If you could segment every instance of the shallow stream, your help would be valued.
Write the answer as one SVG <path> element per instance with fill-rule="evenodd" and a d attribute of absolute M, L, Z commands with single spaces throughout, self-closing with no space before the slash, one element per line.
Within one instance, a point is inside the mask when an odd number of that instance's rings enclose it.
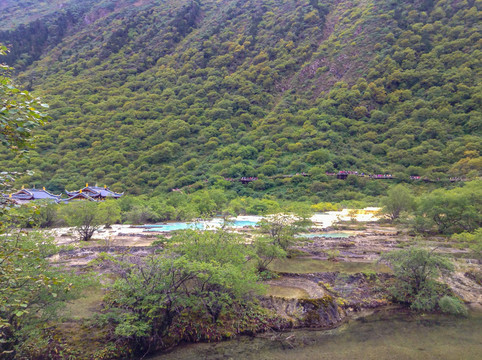
<path fill-rule="evenodd" d="M 225 359 L 288 360 L 319 359 L 342 360 L 362 359 L 371 360 L 389 359 L 398 360 L 414 359 L 461 360 L 479 360 L 482 353 L 482 313 L 472 313 L 469 318 L 458 318 L 440 315 L 411 315 L 384 311 L 367 317 L 351 321 L 333 330 L 297 330 L 281 333 L 262 334 L 256 337 L 243 336 L 227 342 L 194 344 L 181 346 L 168 354 L 155 356 L 150 360 L 188 360 L 201 359 L 212 360 Z"/>

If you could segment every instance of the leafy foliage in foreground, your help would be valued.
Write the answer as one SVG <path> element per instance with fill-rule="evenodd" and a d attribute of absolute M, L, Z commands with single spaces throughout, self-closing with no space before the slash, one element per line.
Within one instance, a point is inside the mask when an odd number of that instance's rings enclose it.
<path fill-rule="evenodd" d="M 113 324 L 113 333 L 115 337 L 130 344 L 131 348 L 141 354 L 167 347 L 181 340 L 216 340 L 233 335 L 245 328 L 249 313 L 254 315 L 257 310 L 253 303 L 253 295 L 262 291 L 262 286 L 257 283 L 257 277 L 254 266 L 249 260 L 253 253 L 240 236 L 223 231 L 209 232 L 187 231 L 174 236 L 171 242 L 175 246 L 161 254 L 141 259 L 133 257 L 124 261 L 116 261 L 118 279 L 106 299 L 107 312 L 100 318 Z M 256 320 L 255 327 L 263 326 L 262 322 Z"/>
<path fill-rule="evenodd" d="M 71 273 L 52 266 L 48 258 L 59 251 L 52 239 L 45 238 L 43 234 L 32 232 L 28 233 L 10 232 L 1 229 L 0 266 L 0 355 L 6 359 L 12 358 L 26 350 L 33 344 L 36 349 L 44 338 L 43 330 L 48 327 L 48 322 L 55 319 L 58 311 L 69 300 L 79 297 L 81 289 L 89 285 L 89 279 L 85 276 L 81 279 Z"/>
<path fill-rule="evenodd" d="M 370 1 L 259 0 L 241 1 L 145 1 L 136 6 L 123 7 L 124 1 L 105 1 L 97 7 L 87 8 L 82 21 L 59 23 L 69 35 L 56 42 L 53 38 L 45 43 L 40 60 L 17 77 L 44 97 L 51 105 L 52 122 L 39 133 L 38 148 L 30 160 L 15 161 L 10 154 L 0 156 L 0 165 L 17 170 L 34 169 L 36 173 L 21 180 L 57 191 L 67 188 L 78 188 L 86 181 L 110 184 L 115 191 L 125 190 L 137 195 L 153 188 L 160 192 L 192 184 L 201 187 L 215 183 L 221 177 L 258 176 L 259 180 L 247 186 L 230 183 L 223 184 L 243 195 L 268 192 L 280 196 L 299 199 L 309 193 L 314 202 L 358 199 L 363 195 L 377 196 L 386 190 L 386 183 L 354 178 L 342 183 L 328 180 L 324 171 L 353 170 L 368 173 L 392 173 L 401 181 L 414 174 L 435 179 L 451 176 L 477 176 L 480 171 L 480 33 L 477 26 L 482 4 L 476 0 Z M 9 60 L 22 68 L 30 55 L 27 51 Z M 292 174 L 304 171 L 312 177 L 269 178 L 274 175 Z M 27 28 L 11 29 L 27 39 L 35 30 Z M 72 7 L 67 6 L 56 15 L 60 20 Z"/>
<path fill-rule="evenodd" d="M 32 348 L 36 351 L 39 347 L 48 343 L 44 331 L 48 326 L 48 322 L 54 318 L 58 309 L 64 305 L 66 301 L 78 297 L 81 289 L 89 284 L 88 278 L 84 276 L 81 284 L 78 277 L 71 273 L 54 267 L 48 258 L 59 251 L 55 243 L 44 234 L 33 232 L 28 233 L 18 230 L 15 225 L 26 222 L 25 218 L 32 218 L 28 212 L 13 213 L 10 201 L 4 202 L 3 195 L 0 204 L 0 355 L 1 359 L 31 358 L 29 354 Z M 31 129 L 41 124 L 45 116 L 32 106 L 42 105 L 27 92 L 19 91 L 4 73 L 8 68 L 0 64 L 0 140 L 11 150 L 28 149 Z M 4 188 L 12 177 L 6 171 L 0 175 L 0 189 Z M 0 45 L 0 54 L 5 53 L 5 48 Z M 23 215 L 24 219 L 19 219 Z"/>
<path fill-rule="evenodd" d="M 9 67 L 0 63 L 0 142 L 10 150 L 22 150 L 30 146 L 32 131 L 35 127 L 43 124 L 47 117 L 46 114 L 37 109 L 48 106 L 40 102 L 40 99 L 35 98 L 26 91 L 18 89 L 13 82 L 8 76 Z M 0 55 L 5 55 L 7 48 L 0 44 Z"/>

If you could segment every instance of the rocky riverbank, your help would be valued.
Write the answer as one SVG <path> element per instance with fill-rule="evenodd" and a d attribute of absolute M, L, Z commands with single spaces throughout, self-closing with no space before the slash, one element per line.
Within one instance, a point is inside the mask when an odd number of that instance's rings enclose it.
<path fill-rule="evenodd" d="M 381 254 L 422 242 L 426 246 L 437 249 L 435 251 L 455 257 L 456 272 L 449 278 L 443 279 L 459 297 L 471 306 L 482 307 L 482 288 L 479 275 L 481 271 L 480 261 L 470 257 L 471 253 L 465 249 L 459 249 L 444 238 L 431 238 L 423 241 L 412 236 L 406 231 L 376 223 L 344 223 L 322 230 L 315 228 L 311 229 L 310 237 L 302 240 L 295 248 L 297 256 L 275 264 L 272 270 L 282 275 L 279 279 L 267 281 L 268 293 L 275 297 L 292 299 L 297 297 L 311 299 L 321 298 L 327 294 L 335 298 L 342 287 L 357 289 L 359 295 L 366 292 L 365 296 L 351 297 L 344 293 L 339 302 L 345 302 L 348 298 L 352 308 L 361 308 L 370 303 L 384 305 L 386 301 L 381 301 L 367 285 L 376 280 L 388 281 L 389 268 L 378 262 Z M 53 260 L 68 266 L 82 267 L 87 265 L 102 253 L 115 254 L 133 254 L 144 256 L 153 253 L 151 245 L 157 238 L 157 234 L 145 233 L 142 228 L 119 226 L 104 230 L 97 239 L 81 244 L 65 231 L 61 234 L 56 234 L 59 244 L 76 244 L 73 248 L 61 252 Z M 330 288 L 323 288 L 324 284 L 328 284 Z M 326 237 L 326 232 L 331 233 L 330 237 Z M 338 231 L 341 237 L 335 237 Z M 378 290 L 382 287 L 378 282 Z"/>
<path fill-rule="evenodd" d="M 368 223 L 363 230 L 358 229 L 360 225 L 342 225 L 342 229 L 350 233 L 350 237 L 325 237 L 323 233 L 315 234 L 311 233 L 307 240 L 299 243 L 295 248 L 301 256 L 276 263 L 271 267 L 281 275 L 278 279 L 265 281 L 269 287 L 268 296 L 262 299 L 262 305 L 274 311 L 294 328 L 303 327 L 329 328 L 335 326 L 354 314 L 377 308 L 390 306 L 389 296 L 387 289 L 393 280 L 390 269 L 378 262 L 382 253 L 410 246 L 416 242 L 453 257 L 456 271 L 449 276 L 439 279 L 470 307 L 478 309 L 482 308 L 482 287 L 480 281 L 481 266 L 478 259 L 471 258 L 471 253 L 467 250 L 457 248 L 445 238 L 416 239 L 405 231 L 375 223 Z M 326 230 L 331 232 L 339 230 L 332 228 Z M 338 271 L 329 271 L 330 267 Z"/>
<path fill-rule="evenodd" d="M 393 280 L 390 269 L 385 265 L 379 263 L 380 254 L 422 242 L 405 231 L 375 223 L 345 223 L 334 228 L 321 230 L 315 228 L 294 247 L 291 258 L 271 263 L 270 270 L 279 277 L 264 281 L 268 292 L 259 298 L 259 303 L 264 309 L 255 317 L 263 320 L 250 319 L 244 326 L 238 326 L 235 318 L 225 322 L 224 327 L 204 329 L 200 325 L 197 341 L 206 341 L 203 334 L 209 332 L 211 341 L 229 338 L 239 334 L 253 334 L 271 329 L 314 328 L 320 329 L 337 327 L 349 319 L 374 310 L 391 306 L 387 289 Z M 142 228 L 126 232 L 116 228 L 117 234 L 103 234 L 101 238 L 80 245 L 75 239 L 64 235 L 57 238 L 61 244 L 70 244 L 71 248 L 60 252 L 51 261 L 81 272 L 90 269 L 109 278 L 109 266 L 99 261 L 107 254 L 118 256 L 128 255 L 147 256 L 163 248 L 161 243 L 155 248 L 150 245 L 159 238 L 154 234 L 142 233 Z M 479 280 L 481 268 L 477 259 L 473 259 L 468 251 L 456 248 L 444 238 L 432 238 L 422 241 L 424 245 L 434 248 L 439 252 L 456 256 L 456 272 L 449 278 L 441 279 L 467 304 L 473 307 L 482 307 L 482 288 Z M 101 295 L 94 293 L 94 300 L 72 304 L 75 313 L 91 315 L 101 311 Z M 66 324 L 82 333 L 86 328 L 77 326 L 84 315 Z M 186 340 L 181 336 L 173 335 L 172 344 Z M 89 311 L 78 311 L 83 303 L 89 304 Z M 181 326 L 186 327 L 193 325 L 189 323 Z M 95 341 L 101 341 L 103 334 Z M 252 236 L 252 231 L 245 236 Z"/>
<path fill-rule="evenodd" d="M 352 235 L 347 238 L 337 238 L 311 237 L 309 241 L 300 244 L 295 248 L 313 258 L 324 260 L 331 258 L 336 261 L 350 263 L 356 263 L 365 262 L 374 263 L 378 262 L 382 253 L 388 252 L 416 244 L 426 246 L 441 254 L 446 254 L 454 259 L 455 271 L 451 275 L 440 280 L 448 285 L 454 293 L 462 299 L 467 305 L 478 308 L 482 307 L 482 287 L 480 281 L 481 268 L 480 259 L 475 258 L 472 252 L 466 249 L 459 249 L 456 244 L 443 237 L 434 237 L 426 239 L 422 239 L 412 236 L 406 231 L 387 226 L 382 226 L 377 223 L 367 223 L 364 230 L 357 230 L 355 225 L 344 225 L 343 229 L 351 231 Z"/>

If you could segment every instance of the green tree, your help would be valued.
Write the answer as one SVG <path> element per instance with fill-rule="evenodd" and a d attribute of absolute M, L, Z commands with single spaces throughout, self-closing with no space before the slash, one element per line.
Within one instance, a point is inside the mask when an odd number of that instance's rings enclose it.
<path fill-rule="evenodd" d="M 51 265 L 49 257 L 59 251 L 52 238 L 45 238 L 44 234 L 33 232 L 26 233 L 14 231 L 9 233 L 2 228 L 0 254 L 0 354 L 3 359 L 15 358 L 22 351 L 22 347 L 37 340 L 42 337 L 42 331 L 47 325 L 50 320 L 56 319 L 56 313 L 67 301 L 79 297 L 81 289 L 89 284 L 89 280 L 84 276 L 81 281 L 79 277 Z"/>
<path fill-rule="evenodd" d="M 34 225 L 43 228 L 49 228 L 53 227 L 57 224 L 58 220 L 57 207 L 59 205 L 50 201 L 48 202 L 39 201 L 36 211 L 36 215 L 34 218 Z"/>
<path fill-rule="evenodd" d="M 187 304 L 188 294 L 184 291 L 187 285 L 196 276 L 196 271 L 186 259 L 157 257 L 147 257 L 145 260 L 133 259 L 118 264 L 117 279 L 109 293 L 104 300 L 107 312 L 105 318 L 114 324 L 114 332 L 117 337 L 136 345 L 136 351 L 145 351 L 152 348 L 153 350 L 163 345 L 163 340 L 168 334 L 175 317 L 179 315 Z"/>
<path fill-rule="evenodd" d="M 456 188 L 450 190 L 438 189 L 422 197 L 418 206 L 414 225 L 417 230 L 427 232 L 434 231 L 444 234 L 451 234 L 463 232 L 471 232 L 482 226 L 482 181 L 478 180 L 467 183 L 462 187 Z"/>
<path fill-rule="evenodd" d="M 58 220 L 57 210 L 59 205 L 51 201 L 38 200 L 21 206 L 13 207 L 9 210 L 9 222 L 15 222 L 20 228 L 49 228 L 55 226 Z"/>
<path fill-rule="evenodd" d="M 158 214 L 154 212 L 152 208 L 147 205 L 135 205 L 127 212 L 126 212 L 124 216 L 125 220 L 132 224 L 144 224 L 152 222 L 155 222 L 159 220 Z"/>
<path fill-rule="evenodd" d="M 121 219 L 121 209 L 120 204 L 117 203 L 117 200 L 111 199 L 106 199 L 106 200 L 98 204 L 98 211 L 104 214 L 105 216 L 105 221 L 104 226 L 109 227 L 115 223 L 119 222 Z"/>
<path fill-rule="evenodd" d="M 382 199 L 383 213 L 387 215 L 391 221 L 397 220 L 403 212 L 408 212 L 413 210 L 415 206 L 415 202 L 410 190 L 404 185 L 398 184 L 388 190 L 387 197 Z"/>
<path fill-rule="evenodd" d="M 27 91 L 18 89 L 8 75 L 12 68 L 0 63 L 0 143 L 12 151 L 27 150 L 31 145 L 32 134 L 31 131 L 36 127 L 43 124 L 47 118 L 46 114 L 36 109 L 40 108 L 48 108 L 46 104 L 41 103 L 39 99 L 32 97 Z M 0 185 L 2 188 L 12 184 L 15 179 L 12 175 L 3 171 L 0 175 Z M 1 213 L 10 206 L 1 197 L 0 202 Z M 0 56 L 7 54 L 7 48 L 0 43 Z"/>
<path fill-rule="evenodd" d="M 260 273 L 264 272 L 268 270 L 268 266 L 276 259 L 282 259 L 287 257 L 287 251 L 280 246 L 274 244 L 273 239 L 267 236 L 258 236 L 254 242 L 254 247 L 256 251 L 257 257 L 257 269 Z"/>
<path fill-rule="evenodd" d="M 0 203 L 0 212 L 2 216 L 0 226 L 0 357 L 7 359 L 22 358 L 22 352 L 30 344 L 39 342 L 49 321 L 56 318 L 57 311 L 66 301 L 77 297 L 82 287 L 78 277 L 51 265 L 49 257 L 59 251 L 52 238 L 46 238 L 44 234 L 33 232 L 26 233 L 15 229 L 15 224 L 25 223 L 25 219 L 32 219 L 31 214 L 22 212 L 14 214 L 8 204 Z M 9 67 L 0 64 L 0 141 L 11 150 L 27 150 L 30 144 L 32 129 L 44 122 L 46 116 L 34 108 L 43 105 L 25 91 L 19 91 L 5 74 Z M 3 173 L 0 178 L 2 188 L 6 181 L 12 179 Z M 47 220 L 51 216 L 38 214 L 41 220 Z M 5 54 L 6 48 L 0 45 L 0 54 Z M 86 286 L 88 282 L 84 276 L 82 281 Z"/>
<path fill-rule="evenodd" d="M 258 224 L 260 234 L 269 238 L 273 245 L 277 246 L 286 251 L 297 240 L 295 235 L 307 229 L 311 222 L 308 218 L 303 217 L 293 214 L 275 214 L 264 217 Z"/>
<path fill-rule="evenodd" d="M 382 261 L 385 261 L 392 268 L 396 279 L 395 283 L 390 289 L 391 294 L 397 301 L 409 304 L 412 309 L 426 311 L 430 311 L 435 309 L 440 298 L 446 294 L 444 289 L 436 280 L 441 275 L 453 271 L 453 265 L 450 260 L 443 256 L 435 253 L 433 249 L 430 251 L 422 248 L 412 247 L 411 248 L 393 251 L 382 255 Z"/>
<path fill-rule="evenodd" d="M 197 192 L 192 195 L 190 201 L 192 209 L 201 217 L 211 217 L 221 210 L 224 205 L 225 205 L 226 201 L 225 191 L 217 189 L 211 190 L 202 190 Z"/>
<path fill-rule="evenodd" d="M 212 317 L 213 322 L 216 322 L 223 310 L 229 305 L 232 300 L 248 300 L 261 289 L 256 283 L 257 279 L 251 259 L 256 257 L 252 247 L 246 245 L 246 240 L 238 234 L 230 232 L 223 228 L 216 231 L 201 231 L 187 230 L 176 235 L 170 240 L 175 246 L 172 250 L 184 257 L 189 261 L 210 264 L 216 266 L 207 273 L 196 277 L 194 293 L 202 305 Z"/>
<path fill-rule="evenodd" d="M 283 258 L 287 256 L 289 249 L 295 242 L 300 240 L 295 237 L 295 235 L 306 230 L 311 223 L 308 217 L 292 214 L 275 214 L 264 217 L 258 224 L 259 228 L 258 235 L 255 239 L 254 244 L 258 257 L 258 271 L 265 271 L 270 263 L 277 258 Z"/>
<path fill-rule="evenodd" d="M 238 9 L 222 34 L 201 32 L 203 39 L 198 52 L 180 50 L 175 44 L 197 42 L 190 26 L 155 28 L 158 22 L 172 23 L 172 19 L 192 19 L 171 3 L 148 2 L 148 15 L 131 8 L 133 21 L 128 30 L 118 28 L 108 16 L 84 28 L 93 51 L 102 54 L 98 58 L 84 59 L 84 38 L 74 31 L 67 42 L 63 42 L 64 26 L 83 19 L 77 9 L 53 14 L 57 18 L 40 33 L 36 22 L 3 34 L 15 47 L 7 60 L 26 66 L 36 59 L 38 63 L 17 76 L 24 82 L 32 81 L 37 91 L 48 93 L 53 107 L 51 114 L 57 119 L 43 131 L 38 161 L 31 163 L 31 168 L 55 185 L 76 182 L 79 175 L 94 176 L 138 194 L 151 190 L 166 191 L 217 175 L 236 177 L 308 172 L 316 182 L 312 188 L 323 201 L 342 201 L 344 196 L 338 187 L 378 196 L 361 181 L 350 180 L 336 185 L 323 173 L 347 169 L 376 173 L 391 171 L 399 181 L 410 175 L 426 176 L 435 181 L 450 172 L 455 176 L 477 177 L 479 167 L 480 83 L 475 63 L 479 57 L 477 42 L 477 1 L 460 1 L 450 11 L 447 4 L 438 6 L 445 10 L 432 12 L 428 1 L 377 2 L 378 12 L 372 16 L 359 7 L 345 11 L 347 22 L 336 29 L 330 38 L 323 38 L 322 29 L 325 15 L 342 11 L 343 2 L 324 8 L 319 4 L 302 9 L 296 6 L 273 6 L 266 1 L 266 14 L 254 16 L 249 26 L 243 26 L 247 8 Z M 229 186 L 240 194 L 267 192 L 288 199 L 296 199 L 307 194 L 305 187 L 310 181 L 298 176 L 287 182 L 262 180 L 247 187 L 232 182 Z M 332 60 L 358 50 L 360 67 L 358 74 L 348 58 L 348 71 L 341 71 Z M 206 10 L 205 16 L 221 21 L 220 14 L 228 12 L 234 0 L 230 0 Z M 0 167 L 24 169 L 30 165 L 7 157 L 0 160 Z M 0 22 L 23 23 L 26 11 L 19 19 L 4 10 Z M 350 35 L 358 32 L 357 27 L 369 33 L 345 44 Z M 99 27 L 105 27 L 105 41 L 95 40 Z M 287 85 L 282 79 L 296 79 L 296 86 Z M 384 31 L 371 31 L 375 22 Z M 321 51 L 327 64 L 318 63 Z M 147 32 L 156 36 L 141 36 Z"/>
<path fill-rule="evenodd" d="M 36 127 L 43 124 L 47 118 L 47 115 L 37 109 L 49 107 L 45 104 L 41 103 L 39 99 L 33 97 L 27 91 L 18 89 L 6 73 L 12 69 L 7 66 L 0 63 L 0 142 L 5 146 L 15 151 L 24 149 L 30 146 L 30 141 L 32 137 L 31 131 Z M 7 51 L 5 46 L 0 45 L 0 55 L 5 55 Z"/>
<path fill-rule="evenodd" d="M 74 228 L 78 235 L 81 241 L 86 241 L 90 240 L 95 232 L 105 225 L 114 223 L 120 219 L 120 213 L 110 211 L 110 207 L 93 201 L 76 201 L 63 206 L 59 209 L 60 213 L 60 217 L 64 220 L 67 225 Z"/>
<path fill-rule="evenodd" d="M 237 305 L 241 304 L 245 307 L 250 307 L 252 296 L 263 289 L 258 285 L 255 269 L 249 259 L 253 255 L 242 239 L 238 235 L 225 232 L 224 230 L 203 232 L 191 230 L 177 233 L 170 241 L 172 245 L 161 254 L 143 258 L 132 257 L 126 261 L 119 262 L 115 260 L 118 278 L 105 300 L 107 312 L 103 318 L 114 324 L 114 332 L 120 338 L 131 343 L 138 352 L 153 351 L 166 345 L 166 339 L 173 330 L 174 324 L 187 319 L 195 318 L 198 326 L 203 326 L 207 320 L 215 323 L 223 316 L 233 315 Z"/>

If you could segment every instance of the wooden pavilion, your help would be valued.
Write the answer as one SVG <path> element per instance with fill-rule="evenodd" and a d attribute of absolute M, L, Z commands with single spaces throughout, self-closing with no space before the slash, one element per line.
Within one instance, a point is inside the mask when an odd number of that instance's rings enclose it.
<path fill-rule="evenodd" d="M 74 200 L 82 200 L 99 201 L 103 201 L 108 198 L 118 199 L 124 195 L 124 193 L 117 193 L 112 191 L 106 186 L 102 187 L 94 186 L 89 186 L 87 182 L 85 187 L 77 191 L 70 192 L 66 190 L 66 194 L 70 197 L 65 201 L 67 202 Z"/>
<path fill-rule="evenodd" d="M 23 204 L 28 203 L 32 201 L 41 200 L 50 201 L 58 203 L 61 199 L 61 194 L 55 195 L 47 191 L 45 187 L 41 189 L 36 189 L 34 188 L 30 189 L 26 189 L 22 188 L 22 189 L 14 193 L 10 194 L 1 194 L 6 198 L 15 203 L 19 204 Z"/>

